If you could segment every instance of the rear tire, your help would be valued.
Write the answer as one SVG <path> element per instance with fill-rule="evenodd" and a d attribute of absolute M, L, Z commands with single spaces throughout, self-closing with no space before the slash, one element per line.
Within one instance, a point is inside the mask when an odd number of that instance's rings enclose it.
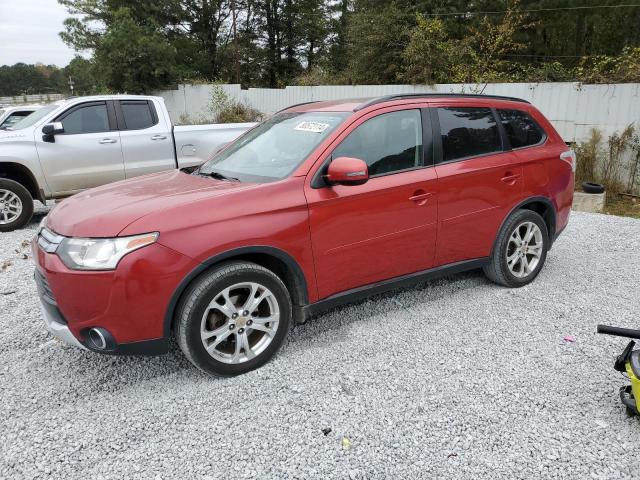
<path fill-rule="evenodd" d="M 289 331 L 292 313 L 291 299 L 286 287 L 277 275 L 262 266 L 250 262 L 236 261 L 222 264 L 203 274 L 188 287 L 183 296 L 177 310 L 174 334 L 182 351 L 191 362 L 206 373 L 222 375 L 236 375 L 248 372 L 265 364 L 279 349 Z"/>
<path fill-rule="evenodd" d="M 9 232 L 23 227 L 30 221 L 33 215 L 34 205 L 33 200 L 30 193 L 24 186 L 17 182 L 6 178 L 0 178 L 0 232 Z"/>
<path fill-rule="evenodd" d="M 542 217 L 534 211 L 522 209 L 515 212 L 508 218 L 499 233 L 490 259 L 490 263 L 483 268 L 485 275 L 493 282 L 504 286 L 517 288 L 528 284 L 536 278 L 544 264 L 549 246 L 549 236 L 548 229 Z"/>

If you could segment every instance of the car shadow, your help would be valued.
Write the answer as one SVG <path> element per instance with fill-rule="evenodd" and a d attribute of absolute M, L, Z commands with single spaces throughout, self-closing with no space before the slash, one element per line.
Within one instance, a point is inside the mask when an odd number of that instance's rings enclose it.
<path fill-rule="evenodd" d="M 426 305 L 435 300 L 441 298 L 443 293 L 439 288 L 437 292 L 435 287 L 444 287 L 446 293 L 449 297 L 463 294 L 467 290 L 476 288 L 480 285 L 490 283 L 479 269 L 456 274 L 448 275 L 435 280 L 424 281 L 411 286 L 403 287 L 369 297 L 362 300 L 332 309 L 322 314 L 308 319 L 306 323 L 295 326 L 288 342 L 293 344 L 299 341 L 308 341 L 314 337 L 329 332 L 333 334 L 348 328 L 356 322 L 369 321 L 370 317 L 390 314 L 404 310 L 408 311 L 420 305 Z M 341 338 L 338 334 L 333 338 Z"/>
<path fill-rule="evenodd" d="M 126 389 L 144 382 L 156 383 L 174 377 L 180 377 L 179 383 L 172 383 L 179 388 L 180 383 L 221 382 L 227 381 L 231 377 L 209 376 L 191 364 L 182 353 L 178 345 L 171 339 L 168 354 L 156 356 L 113 356 L 84 351 L 55 343 L 56 351 L 52 352 L 58 368 L 52 374 L 64 375 L 65 389 L 73 390 L 80 388 L 92 395 Z M 329 335 L 337 342 L 348 342 L 348 336 L 338 334 L 347 330 L 356 322 L 370 321 L 370 317 L 389 314 L 402 310 L 409 310 L 420 305 L 425 305 L 442 296 L 442 288 L 435 292 L 435 287 L 444 287 L 448 296 L 462 295 L 467 290 L 488 282 L 479 269 L 429 281 L 379 294 L 360 301 L 333 309 L 310 319 L 304 324 L 295 326 L 280 352 L 271 362 L 287 362 L 287 353 L 289 349 L 306 348 L 300 344 L 311 342 L 318 337 Z"/>

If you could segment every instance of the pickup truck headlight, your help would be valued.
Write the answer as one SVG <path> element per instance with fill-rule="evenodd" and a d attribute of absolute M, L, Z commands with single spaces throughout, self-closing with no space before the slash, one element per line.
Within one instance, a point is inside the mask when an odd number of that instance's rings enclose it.
<path fill-rule="evenodd" d="M 155 232 L 141 235 L 103 239 L 77 238 L 64 238 L 55 252 L 68 268 L 78 270 L 111 270 L 115 269 L 119 261 L 127 254 L 151 244 L 157 240 L 159 234 Z"/>

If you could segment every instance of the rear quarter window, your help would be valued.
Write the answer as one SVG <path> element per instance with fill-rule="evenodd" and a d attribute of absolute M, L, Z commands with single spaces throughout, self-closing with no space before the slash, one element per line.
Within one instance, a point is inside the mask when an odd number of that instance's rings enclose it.
<path fill-rule="evenodd" d="M 542 142 L 546 136 L 544 131 L 527 112 L 516 110 L 505 110 L 498 110 L 499 117 L 509 140 L 511 148 L 521 148 L 536 145 Z"/>

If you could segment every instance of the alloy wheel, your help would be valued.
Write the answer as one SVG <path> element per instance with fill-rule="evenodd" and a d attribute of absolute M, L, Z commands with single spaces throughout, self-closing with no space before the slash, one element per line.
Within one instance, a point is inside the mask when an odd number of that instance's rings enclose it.
<path fill-rule="evenodd" d="M 529 221 L 518 224 L 510 236 L 507 245 L 506 255 L 507 265 L 511 273 L 518 278 L 525 278 L 535 271 L 542 257 L 544 245 L 542 232 L 538 226 L 532 222 Z"/>
<path fill-rule="evenodd" d="M 261 354 L 271 343 L 277 331 L 280 318 L 279 306 L 275 295 L 263 285 L 253 282 L 245 282 L 232 285 L 219 292 L 210 303 L 203 314 L 200 331 L 202 343 L 207 352 L 216 360 L 230 364 L 236 364 L 249 361 Z"/>
<path fill-rule="evenodd" d="M 22 202 L 18 196 L 12 191 L 4 189 L 0 189 L 0 225 L 5 225 L 14 222 L 22 213 L 23 207 Z"/>

